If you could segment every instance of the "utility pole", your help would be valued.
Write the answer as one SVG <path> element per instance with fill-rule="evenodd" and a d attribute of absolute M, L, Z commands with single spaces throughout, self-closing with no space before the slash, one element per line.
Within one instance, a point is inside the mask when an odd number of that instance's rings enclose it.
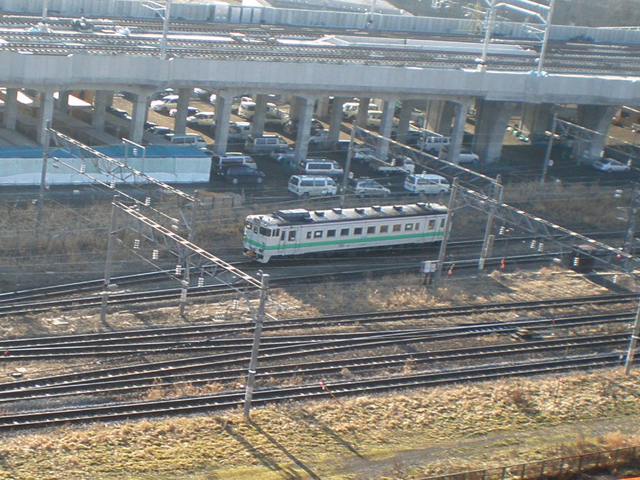
<path fill-rule="evenodd" d="M 261 335 L 265 313 L 265 305 L 268 297 L 269 279 L 269 275 L 263 273 L 260 291 L 260 301 L 255 320 L 255 326 L 253 343 L 246 387 L 244 406 L 244 416 L 248 421 L 250 418 L 251 404 L 253 395 L 256 373 Z"/>

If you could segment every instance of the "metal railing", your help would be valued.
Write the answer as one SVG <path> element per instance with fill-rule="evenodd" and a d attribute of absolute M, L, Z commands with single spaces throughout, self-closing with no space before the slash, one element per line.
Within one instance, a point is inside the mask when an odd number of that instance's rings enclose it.
<path fill-rule="evenodd" d="M 533 480 L 552 477 L 561 478 L 575 475 L 592 470 L 635 464 L 640 461 L 640 447 L 636 446 L 555 458 L 545 460 L 489 469 L 469 471 L 453 474 L 424 477 L 420 480 Z"/>

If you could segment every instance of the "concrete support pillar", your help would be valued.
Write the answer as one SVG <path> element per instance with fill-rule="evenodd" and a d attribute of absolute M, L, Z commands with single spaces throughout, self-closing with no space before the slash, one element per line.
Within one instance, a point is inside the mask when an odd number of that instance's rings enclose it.
<path fill-rule="evenodd" d="M 303 101 L 303 97 L 295 96 L 291 98 L 290 107 L 290 119 L 295 121 L 299 121 L 302 115 L 302 109 L 306 107 Z"/>
<path fill-rule="evenodd" d="M 339 139 L 342 125 L 342 121 L 343 105 L 350 99 L 343 97 L 334 97 L 330 107 L 329 130 L 329 135 L 328 140 L 332 142 L 337 142 Z"/>
<path fill-rule="evenodd" d="M 112 99 L 111 92 L 103 90 L 99 90 L 95 92 L 94 103 L 94 110 L 92 119 L 92 123 L 93 127 L 99 130 L 104 130 L 105 125 L 106 113 L 106 109 L 109 104 L 110 100 Z"/>
<path fill-rule="evenodd" d="M 251 134 L 255 136 L 263 135 L 264 131 L 266 116 L 267 111 L 268 95 L 264 94 L 258 94 L 256 98 L 256 106 L 254 114 L 252 121 Z"/>
<path fill-rule="evenodd" d="M 449 156 L 448 160 L 457 164 L 458 162 L 464 135 L 468 110 L 473 100 L 471 99 L 465 99 L 459 102 L 447 102 L 454 105 L 454 111 L 455 115 L 453 125 L 450 134 Z"/>
<path fill-rule="evenodd" d="M 177 111 L 176 116 L 174 119 L 174 132 L 177 134 L 185 134 L 186 130 L 186 118 L 188 115 L 188 108 L 190 100 L 190 97 L 192 90 L 191 88 L 180 88 L 178 91 L 179 98 L 177 104 Z"/>
<path fill-rule="evenodd" d="M 357 125 L 362 128 L 366 128 L 368 109 L 371 99 L 367 97 L 363 98 L 360 98 L 359 103 L 358 112 L 356 118 Z"/>
<path fill-rule="evenodd" d="M 584 127 L 602 134 L 593 138 L 590 146 L 586 154 L 591 157 L 597 157 L 601 156 L 604 147 L 607 134 L 613 118 L 620 106 L 584 105 L 579 105 L 577 115 L 577 123 Z"/>
<path fill-rule="evenodd" d="M 54 106 L 54 90 L 45 90 L 44 92 L 40 92 L 40 106 L 38 114 L 37 133 L 37 143 L 44 147 L 45 137 L 46 137 L 45 132 L 46 127 L 52 123 Z"/>
<path fill-rule="evenodd" d="M 14 88 L 7 88 L 5 95 L 5 104 L 4 111 L 3 126 L 8 129 L 15 130 L 17 125 L 18 105 L 17 97 L 18 89 Z"/>
<path fill-rule="evenodd" d="M 395 110 L 395 106 L 397 102 L 397 98 L 393 97 L 383 101 L 382 112 L 383 112 L 379 128 L 380 135 L 386 138 L 390 137 L 393 126 L 393 122 Z M 380 142 L 378 152 L 378 157 L 382 159 L 386 159 L 389 152 L 389 142 L 385 139 Z"/>
<path fill-rule="evenodd" d="M 437 127 L 438 132 L 445 136 L 450 136 L 451 134 L 453 121 L 456 116 L 458 109 L 459 104 L 455 102 L 451 101 L 445 101 L 443 105 L 439 121 Z M 466 111 L 465 116 L 466 118 Z"/>
<path fill-rule="evenodd" d="M 402 107 L 400 113 L 397 132 L 396 138 L 398 142 L 402 143 L 406 143 L 407 139 L 407 135 L 410 129 L 410 124 L 415 103 L 412 101 L 402 101 Z"/>
<path fill-rule="evenodd" d="M 505 132 L 514 110 L 514 103 L 480 100 L 477 103 L 477 122 L 473 145 L 474 152 L 478 154 L 482 162 L 486 164 L 493 163 L 499 161 Z"/>
<path fill-rule="evenodd" d="M 331 103 L 329 97 L 323 97 L 318 99 L 315 110 L 315 114 L 317 118 L 326 119 L 330 115 L 330 111 Z M 335 96 L 333 100 L 335 102 Z"/>
<path fill-rule="evenodd" d="M 441 116 L 445 101 L 439 100 L 429 100 L 426 102 L 425 115 L 425 120 L 423 128 L 435 133 L 439 133 L 440 127 L 439 129 Z"/>
<path fill-rule="evenodd" d="M 56 109 L 61 112 L 65 114 L 69 114 L 69 101 L 70 91 L 58 91 L 58 96 L 56 104 Z"/>
<path fill-rule="evenodd" d="M 224 91 L 226 92 L 218 92 L 216 101 L 215 118 L 216 122 L 215 127 L 215 135 L 214 152 L 218 154 L 222 154 L 226 153 L 228 144 L 229 127 L 232 105 L 235 92 Z"/>
<path fill-rule="evenodd" d="M 296 162 L 306 159 L 308 150 L 311 126 L 311 122 L 313 115 L 315 98 L 309 97 L 299 97 L 300 99 L 298 103 L 301 105 L 300 112 L 300 117 L 298 121 L 298 127 L 296 137 L 296 142 L 294 156 Z"/>
<path fill-rule="evenodd" d="M 135 99 L 132 103 L 132 118 L 129 133 L 129 139 L 136 143 L 141 144 L 143 140 L 144 130 L 144 125 L 146 121 L 148 113 L 148 97 L 144 94 L 137 94 Z"/>
<path fill-rule="evenodd" d="M 529 104 L 527 103 L 523 105 L 521 123 L 520 128 L 530 134 L 539 134 L 551 129 L 551 126 L 553 118 L 553 104 Z"/>

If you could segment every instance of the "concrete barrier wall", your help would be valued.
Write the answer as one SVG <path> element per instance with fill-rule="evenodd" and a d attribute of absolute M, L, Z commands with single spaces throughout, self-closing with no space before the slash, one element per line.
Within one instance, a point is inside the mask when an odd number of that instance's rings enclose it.
<path fill-rule="evenodd" d="M 311 10 L 261 7 L 247 7 L 222 5 L 186 4 L 175 1 L 172 4 L 172 18 L 193 21 L 257 24 L 263 23 L 277 25 L 343 28 L 367 28 L 371 30 L 455 34 L 463 35 L 478 34 L 478 23 L 470 20 L 381 14 L 357 13 L 341 11 Z M 53 15 L 71 16 L 152 18 L 156 17 L 156 13 L 142 6 L 142 2 L 129 0 L 48 0 L 49 12 Z M 559 26 L 553 26 L 551 32 L 551 40 L 565 41 L 575 38 L 591 39 L 600 43 L 640 44 L 640 30 L 636 30 Z M 0 0 L 0 8 L 2 12 L 33 14 L 37 15 L 42 13 L 43 0 Z M 525 24 L 516 22 L 496 22 L 493 30 L 495 35 L 527 39 L 539 38 Z"/>

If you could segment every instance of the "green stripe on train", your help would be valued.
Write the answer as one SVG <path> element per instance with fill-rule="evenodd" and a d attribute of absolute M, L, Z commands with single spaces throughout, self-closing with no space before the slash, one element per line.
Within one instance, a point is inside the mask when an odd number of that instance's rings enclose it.
<path fill-rule="evenodd" d="M 443 235 L 443 231 L 434 232 L 414 234 L 396 235 L 381 237 L 377 237 L 354 239 L 346 239 L 326 241 L 310 242 L 303 243 L 283 244 L 267 246 L 245 237 L 245 242 L 262 249 L 267 250 L 289 249 L 296 248 L 303 248 L 323 246 L 345 244 L 354 244 L 359 243 L 366 244 L 372 242 L 391 240 L 408 239 L 415 238 L 441 236 Z"/>

